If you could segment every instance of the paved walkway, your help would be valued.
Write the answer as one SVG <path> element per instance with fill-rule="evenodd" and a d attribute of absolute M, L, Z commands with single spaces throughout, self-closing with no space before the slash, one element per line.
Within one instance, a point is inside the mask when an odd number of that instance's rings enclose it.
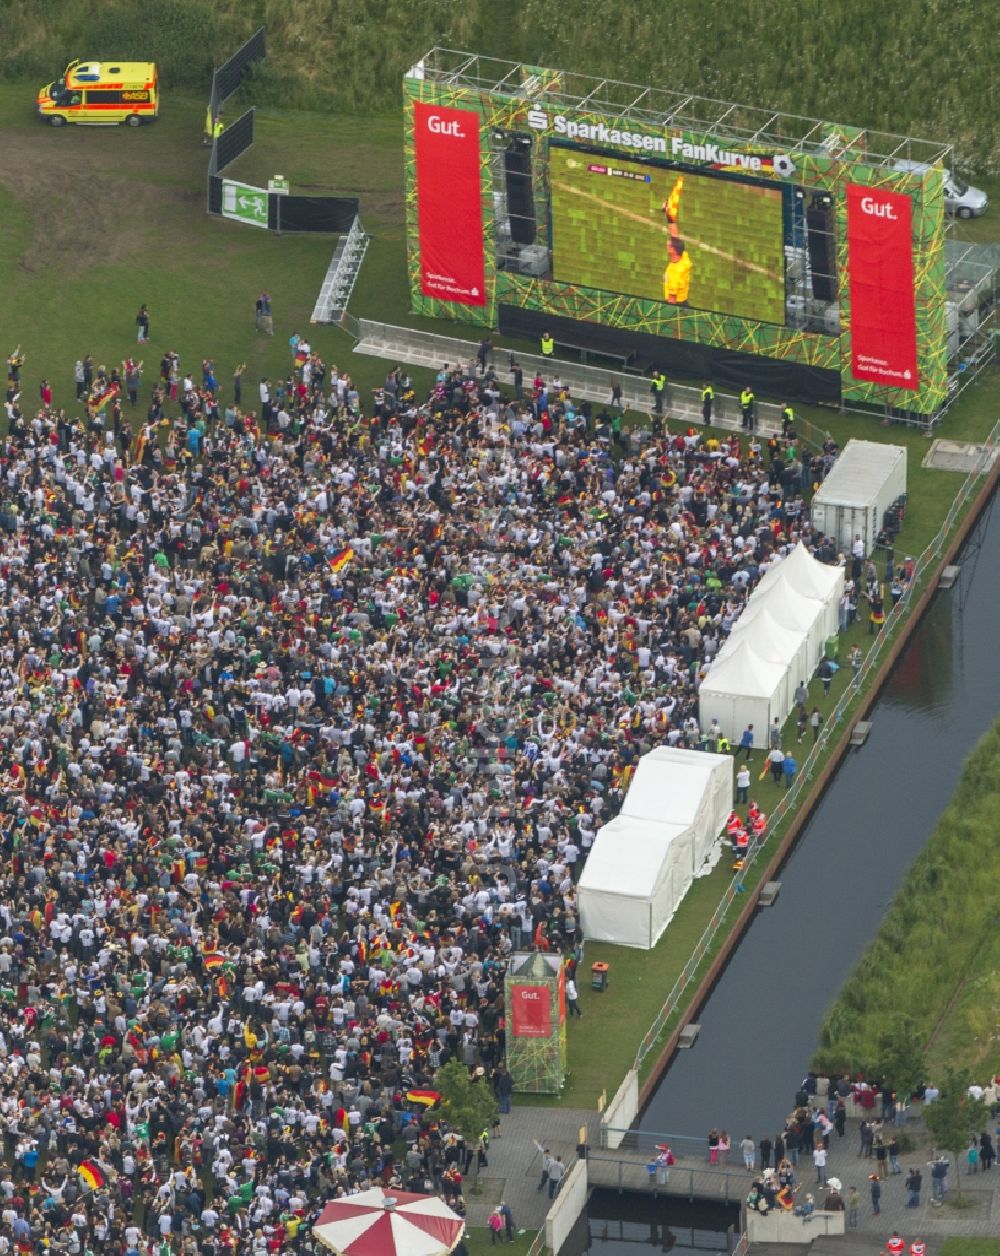
<path fill-rule="evenodd" d="M 895 1229 L 909 1241 L 918 1237 L 927 1240 L 932 1256 L 943 1238 L 961 1235 L 992 1237 L 1000 1235 L 1000 1163 L 990 1172 L 961 1176 L 961 1193 L 973 1206 L 963 1210 L 930 1205 L 930 1138 L 918 1118 L 901 1129 L 913 1144 L 913 1150 L 899 1156 L 903 1173 L 883 1179 L 880 1216 L 874 1216 L 870 1200 L 868 1175 L 876 1170 L 876 1162 L 858 1156 L 860 1120 L 848 1120 L 844 1139 L 832 1135 L 826 1175 L 841 1178 L 845 1199 L 852 1185 L 857 1187 L 860 1203 L 856 1236 L 872 1236 L 880 1245 Z M 649 1156 L 623 1150 L 619 1153 L 599 1150 L 599 1115 L 592 1110 L 533 1107 L 515 1102 L 513 1113 L 501 1118 L 501 1136 L 491 1143 L 488 1166 L 480 1177 L 481 1193 L 466 1192 L 470 1225 L 484 1226 L 490 1211 L 502 1198 L 510 1204 L 518 1229 L 537 1230 L 543 1225 L 549 1204 L 547 1191 L 538 1191 L 541 1156 L 535 1146 L 536 1139 L 570 1165 L 575 1160 L 580 1126 L 588 1127 L 588 1143 L 596 1157 L 621 1157 L 636 1164 L 622 1181 L 627 1192 L 654 1193 L 657 1189 L 641 1165 Z M 659 1193 L 687 1197 L 692 1181 L 696 1197 L 720 1200 L 724 1194 L 734 1195 L 731 1181 L 724 1192 L 700 1156 L 679 1155 L 668 1189 L 659 1188 Z M 906 1208 L 905 1175 L 915 1165 L 925 1177 L 920 1207 Z M 823 1187 L 817 1188 L 810 1156 L 800 1159 L 799 1179 L 821 1204 Z M 955 1166 L 949 1176 L 949 1200 L 957 1196 Z M 595 1177 L 604 1185 L 606 1165 L 595 1165 Z M 741 1170 L 730 1155 L 728 1173 Z M 745 1185 L 748 1190 L 752 1175 L 746 1172 Z"/>
<path fill-rule="evenodd" d="M 970 1176 L 963 1173 L 960 1180 L 961 1195 L 974 1203 L 972 1208 L 957 1210 L 948 1203 L 941 1207 L 930 1206 L 930 1165 L 931 1140 L 921 1121 L 911 1121 L 899 1129 L 900 1134 L 912 1140 L 914 1150 L 900 1154 L 901 1174 L 883 1179 L 880 1216 L 874 1216 L 870 1199 L 868 1176 L 876 1170 L 876 1160 L 863 1159 L 858 1155 L 860 1120 L 848 1120 L 844 1139 L 831 1136 L 827 1175 L 838 1177 L 843 1183 L 845 1199 L 852 1184 L 857 1188 L 860 1198 L 858 1228 L 860 1232 L 888 1236 L 896 1230 L 910 1242 L 915 1236 L 929 1240 L 932 1252 L 937 1245 L 931 1240 L 961 1235 L 991 1237 L 1000 1235 L 1000 1167 Z M 924 1177 L 920 1207 L 907 1208 L 904 1184 L 907 1172 L 913 1167 L 918 1167 Z M 816 1183 L 810 1158 L 802 1158 L 799 1168 L 801 1181 Z M 949 1172 L 948 1200 L 953 1200 L 957 1193 L 956 1169 L 954 1162 Z M 816 1194 L 818 1204 L 821 1197 L 814 1187 L 805 1186 Z"/>
<path fill-rule="evenodd" d="M 516 1099 L 512 1113 L 501 1117 L 500 1137 L 493 1139 L 489 1150 L 489 1163 L 480 1176 L 481 1193 L 474 1193 L 469 1186 L 466 1191 L 469 1225 L 484 1226 L 492 1208 L 503 1199 L 510 1205 L 517 1228 L 536 1232 L 543 1225 L 549 1205 L 547 1190 L 537 1191 L 541 1173 L 541 1155 L 535 1147 L 536 1140 L 562 1158 L 568 1169 L 576 1159 L 580 1126 L 588 1127 L 587 1142 L 596 1142 L 599 1120 L 597 1111 L 562 1108 L 541 1108 L 519 1105 Z"/>

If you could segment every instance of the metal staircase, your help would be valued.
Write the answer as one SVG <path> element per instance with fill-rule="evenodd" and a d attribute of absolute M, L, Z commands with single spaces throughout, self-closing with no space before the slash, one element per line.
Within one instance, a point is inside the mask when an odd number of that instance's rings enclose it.
<path fill-rule="evenodd" d="M 348 233 L 340 238 L 336 247 L 311 316 L 311 323 L 335 323 L 340 322 L 348 304 L 369 243 L 369 237 L 362 228 L 359 216 L 355 216 Z"/>

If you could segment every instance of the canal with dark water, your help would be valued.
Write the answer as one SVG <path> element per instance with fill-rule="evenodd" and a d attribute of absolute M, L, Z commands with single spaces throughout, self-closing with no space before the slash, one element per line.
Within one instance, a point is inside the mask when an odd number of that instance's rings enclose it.
<path fill-rule="evenodd" d="M 579 1256 L 586 1251 L 595 1256 L 638 1256 L 638 1251 L 669 1252 L 676 1256 L 729 1256 L 733 1246 L 733 1231 L 739 1234 L 740 1210 L 737 1204 L 728 1206 L 687 1201 L 675 1197 L 667 1198 L 598 1189 L 592 1192 L 586 1209 L 577 1222 L 563 1250 L 563 1256 Z"/>
<path fill-rule="evenodd" d="M 780 873 L 781 891 L 775 906 L 758 911 L 698 1017 L 702 1030 L 693 1049 L 678 1052 L 640 1119 L 641 1129 L 676 1135 L 705 1135 L 713 1125 L 728 1130 L 734 1146 L 748 1133 L 757 1139 L 780 1128 L 817 1044 L 823 1016 L 874 934 L 909 865 L 923 846 L 953 794 L 965 759 L 1000 713 L 1000 626 L 1000 512 L 990 505 L 957 560 L 963 567 L 957 587 L 938 592 L 872 710 L 873 729 L 866 746 L 847 755 Z"/>

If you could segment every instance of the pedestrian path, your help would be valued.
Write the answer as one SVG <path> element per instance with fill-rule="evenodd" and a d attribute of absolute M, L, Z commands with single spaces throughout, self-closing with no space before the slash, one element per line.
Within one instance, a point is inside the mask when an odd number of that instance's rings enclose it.
<path fill-rule="evenodd" d="M 932 1251 L 936 1245 L 932 1240 L 961 1235 L 991 1237 L 1000 1234 L 1000 1169 L 969 1175 L 964 1172 L 957 1178 L 955 1163 L 951 1165 L 947 1201 L 941 1208 L 930 1204 L 930 1176 L 931 1140 L 921 1121 L 912 1121 L 899 1128 L 898 1135 L 912 1143 L 912 1150 L 900 1153 L 899 1160 L 902 1173 L 884 1178 L 881 1184 L 880 1215 L 875 1216 L 871 1203 L 868 1178 L 877 1168 L 876 1160 L 859 1157 L 860 1120 L 849 1120 L 842 1140 L 832 1133 L 826 1176 L 840 1178 L 845 1198 L 853 1185 L 859 1193 L 858 1231 L 886 1237 L 896 1230 L 909 1242 L 914 1238 L 929 1240 Z M 904 1184 L 908 1171 L 916 1166 L 924 1176 L 919 1207 L 906 1207 L 907 1194 Z M 816 1195 L 816 1203 L 821 1204 L 822 1188 L 815 1189 L 816 1175 L 809 1158 L 801 1158 L 799 1168 L 800 1178 Z M 952 1206 L 960 1188 L 961 1195 L 973 1205 L 960 1210 Z"/>
<path fill-rule="evenodd" d="M 568 1167 L 576 1158 L 580 1129 L 585 1126 L 595 1165 L 591 1184 L 614 1188 L 620 1184 L 626 1192 L 718 1200 L 744 1197 L 755 1174 L 746 1171 L 742 1189 L 736 1175 L 744 1170 L 731 1159 L 726 1170 L 712 1170 L 699 1155 L 679 1154 L 668 1188 L 657 1185 L 644 1169 L 648 1155 L 631 1151 L 607 1152 L 599 1150 L 599 1114 L 594 1110 L 538 1107 L 515 1103 L 513 1111 L 501 1118 L 501 1136 L 491 1142 L 488 1167 L 482 1171 L 479 1194 L 467 1189 L 469 1224 L 483 1227 L 492 1208 L 503 1198 L 511 1207 L 517 1228 L 537 1231 L 544 1223 L 549 1204 L 547 1190 L 538 1191 L 542 1160 L 536 1142 L 561 1156 Z M 950 1170 L 948 1200 L 942 1208 L 930 1204 L 930 1175 L 931 1139 L 920 1120 L 911 1121 L 899 1131 L 912 1148 L 899 1156 L 902 1172 L 882 1179 L 879 1216 L 873 1213 L 868 1178 L 877 1168 L 876 1160 L 860 1157 L 860 1120 L 848 1120 L 843 1139 L 832 1133 L 826 1175 L 841 1180 L 845 1201 L 853 1185 L 859 1193 L 857 1224 L 844 1238 L 869 1236 L 880 1244 L 896 1229 L 909 1242 L 918 1237 L 928 1241 L 931 1256 L 944 1238 L 961 1235 L 991 1237 L 1000 1234 L 1000 1167 L 973 1175 L 963 1172 L 958 1181 L 954 1164 Z M 821 1207 L 824 1191 L 817 1181 L 811 1157 L 802 1157 L 797 1170 L 803 1193 L 811 1191 Z M 909 1169 L 919 1167 L 924 1181 L 919 1207 L 907 1208 L 904 1182 Z M 959 1187 L 970 1207 L 958 1209 L 952 1205 Z M 617 1172 L 617 1158 L 629 1163 L 624 1173 Z"/>
<path fill-rule="evenodd" d="M 515 1103 L 513 1111 L 501 1117 L 500 1135 L 491 1141 L 488 1166 L 481 1171 L 481 1194 L 465 1189 L 469 1225 L 484 1226 L 491 1210 L 502 1198 L 510 1205 L 517 1228 L 537 1231 L 544 1223 L 549 1204 L 547 1189 L 538 1190 L 541 1173 L 541 1154 L 535 1146 L 536 1141 L 561 1157 L 568 1168 L 577 1157 L 580 1126 L 587 1128 L 587 1143 L 596 1140 L 599 1117 L 595 1110 L 520 1106 Z"/>

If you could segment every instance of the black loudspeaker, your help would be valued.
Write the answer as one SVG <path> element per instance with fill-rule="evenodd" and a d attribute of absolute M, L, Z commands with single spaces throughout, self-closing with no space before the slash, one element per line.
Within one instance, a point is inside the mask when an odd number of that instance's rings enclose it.
<path fill-rule="evenodd" d="M 837 283 L 835 222 L 833 200 L 828 197 L 815 197 L 806 212 L 807 235 L 813 297 L 818 301 L 833 302 L 837 300 Z"/>
<path fill-rule="evenodd" d="M 532 184 L 531 140 L 526 137 L 514 137 L 505 151 L 504 159 L 507 202 L 512 242 L 519 244 L 533 244 L 536 237 L 536 223 Z"/>

